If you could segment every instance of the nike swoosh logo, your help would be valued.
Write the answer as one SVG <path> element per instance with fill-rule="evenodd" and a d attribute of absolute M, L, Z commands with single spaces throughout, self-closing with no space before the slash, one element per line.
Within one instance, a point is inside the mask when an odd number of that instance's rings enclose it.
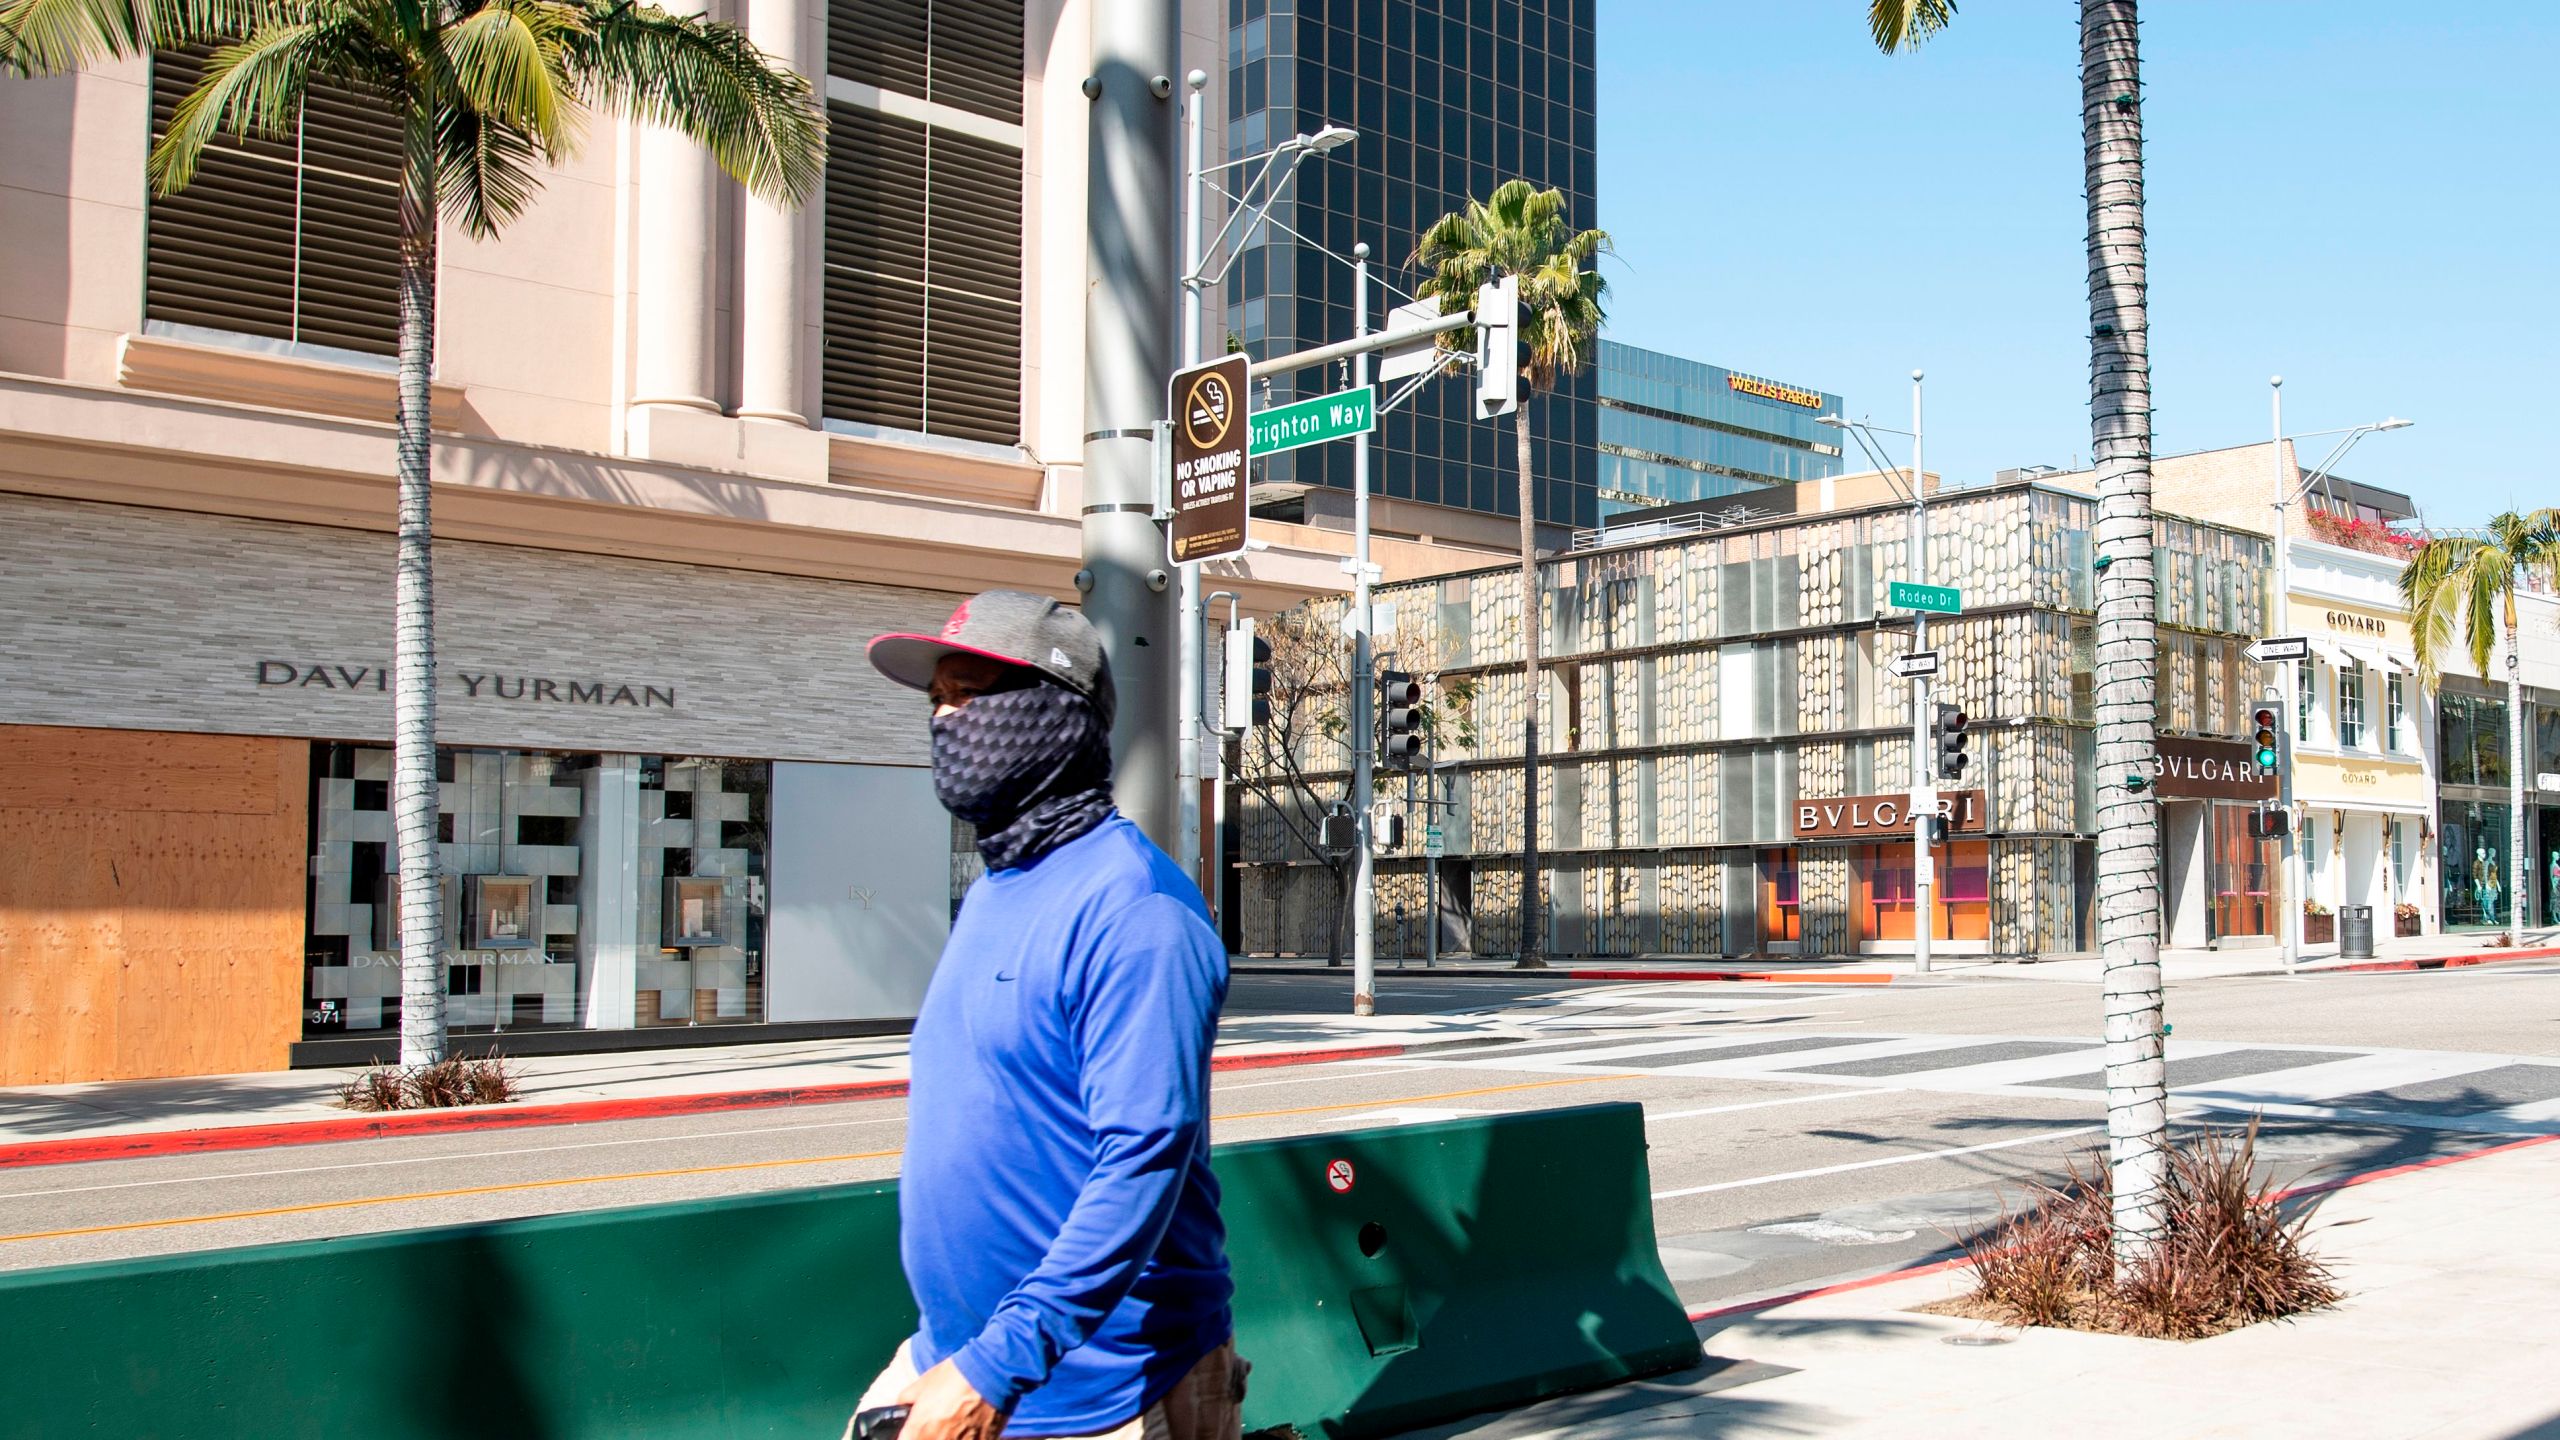
<path fill-rule="evenodd" d="M 1006 972 L 998 971 L 993 978 L 999 982 L 1009 982 L 1015 979 L 1015 975 Z"/>

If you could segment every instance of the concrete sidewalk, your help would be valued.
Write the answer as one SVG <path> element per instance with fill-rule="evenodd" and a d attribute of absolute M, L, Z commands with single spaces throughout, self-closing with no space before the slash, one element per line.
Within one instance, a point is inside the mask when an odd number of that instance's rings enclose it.
<path fill-rule="evenodd" d="M 1966 1273 L 1955 1268 L 1701 1319 L 1709 1363 L 1694 1371 L 1414 1433 L 1438 1440 L 1596 1440 L 1683 1434 L 1745 1440 L 1805 1437 L 2044 1437 L 2082 1431 L 2182 1440 L 2186 1437 L 2433 1437 L 2491 1440 L 2560 1436 L 2560 1387 L 2552 1384 L 2551 1337 L 2560 1331 L 2560 1237 L 2550 1225 L 2552 1195 L 2560 1192 L 2560 1145 L 2534 1140 L 2353 1185 L 2319 1198 L 2313 1245 L 2333 1267 L 2348 1298 L 2331 1310 L 2187 1344 L 2051 1330 L 2013 1330 L 1913 1310 L 1967 1290 Z"/>
<path fill-rule="evenodd" d="M 442 1121 L 426 1128 L 466 1128 L 536 1111 L 546 1124 L 901 1095 L 910 1070 L 907 1036 L 513 1058 L 524 1092 L 518 1104 L 402 1114 Z M 359 1117 L 337 1106 L 334 1095 L 355 1069 L 311 1069 L 231 1075 L 0 1089 L 0 1165 L 59 1162 L 28 1158 L 38 1148 L 70 1142 L 230 1129 L 380 1122 L 384 1117 Z M 1513 1033 L 1516 1028 L 1494 1019 L 1396 1016 L 1359 1017 L 1241 1016 L 1223 1023 L 1213 1065 L 1228 1070 L 1404 1053 Z M 260 1143 L 296 1143 L 283 1135 Z M 238 1148 L 218 1141 L 198 1148 Z"/>

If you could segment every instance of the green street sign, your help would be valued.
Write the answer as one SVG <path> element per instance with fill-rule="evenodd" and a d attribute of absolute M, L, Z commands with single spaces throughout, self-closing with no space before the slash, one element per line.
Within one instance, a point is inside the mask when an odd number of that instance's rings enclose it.
<path fill-rule="evenodd" d="M 1334 394 L 1314 397 L 1250 414 L 1250 455 L 1272 454 L 1361 434 L 1376 429 L 1375 386 L 1366 386 Z"/>
<path fill-rule="evenodd" d="M 1444 833 L 1441 826 L 1435 823 L 1427 826 L 1425 833 L 1425 858 L 1439 858 L 1445 853 Z"/>
<path fill-rule="evenodd" d="M 1962 612 L 1961 592 L 1958 588 L 1895 581 L 1889 584 L 1888 600 L 1890 605 L 1904 609 L 1944 614 L 1958 614 Z"/>

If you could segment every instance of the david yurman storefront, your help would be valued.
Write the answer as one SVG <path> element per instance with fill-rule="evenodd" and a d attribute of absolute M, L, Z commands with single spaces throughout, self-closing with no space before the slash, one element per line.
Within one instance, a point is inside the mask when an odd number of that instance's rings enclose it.
<path fill-rule="evenodd" d="M 861 646 L 871 632 L 938 623 L 951 597 L 922 591 L 448 540 L 436 549 L 441 869 L 444 875 L 446 1016 L 460 1046 L 496 1043 L 513 1052 L 899 1028 L 912 1017 L 946 934 L 954 870 L 952 825 L 931 794 L 923 705 L 869 671 Z M 400 991 L 390 809 L 391 538 L 377 533 L 0 494 L 0 660 L 11 678 L 0 700 L 0 953 L 15 999 L 0 1039 L 0 1084 L 242 1070 L 387 1057 L 395 1047 Z"/>

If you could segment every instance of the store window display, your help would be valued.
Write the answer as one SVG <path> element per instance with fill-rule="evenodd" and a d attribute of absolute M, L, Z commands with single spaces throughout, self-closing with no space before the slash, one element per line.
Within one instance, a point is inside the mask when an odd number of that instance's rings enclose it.
<path fill-rule="evenodd" d="M 2439 830 L 2439 862 L 2443 923 L 2446 928 L 2497 928 L 2507 924 L 2511 816 L 2506 806 L 2490 803 L 2446 801 Z"/>
<path fill-rule="evenodd" d="M 449 748 L 439 752 L 439 863 L 443 881 L 447 1027 L 458 1032 L 753 1022 L 762 1018 L 770 765 L 762 761 Z M 390 749 L 320 742 L 312 747 L 312 856 L 304 1026 L 307 1039 L 397 1029 L 401 990 L 396 883 L 389 816 Z"/>

